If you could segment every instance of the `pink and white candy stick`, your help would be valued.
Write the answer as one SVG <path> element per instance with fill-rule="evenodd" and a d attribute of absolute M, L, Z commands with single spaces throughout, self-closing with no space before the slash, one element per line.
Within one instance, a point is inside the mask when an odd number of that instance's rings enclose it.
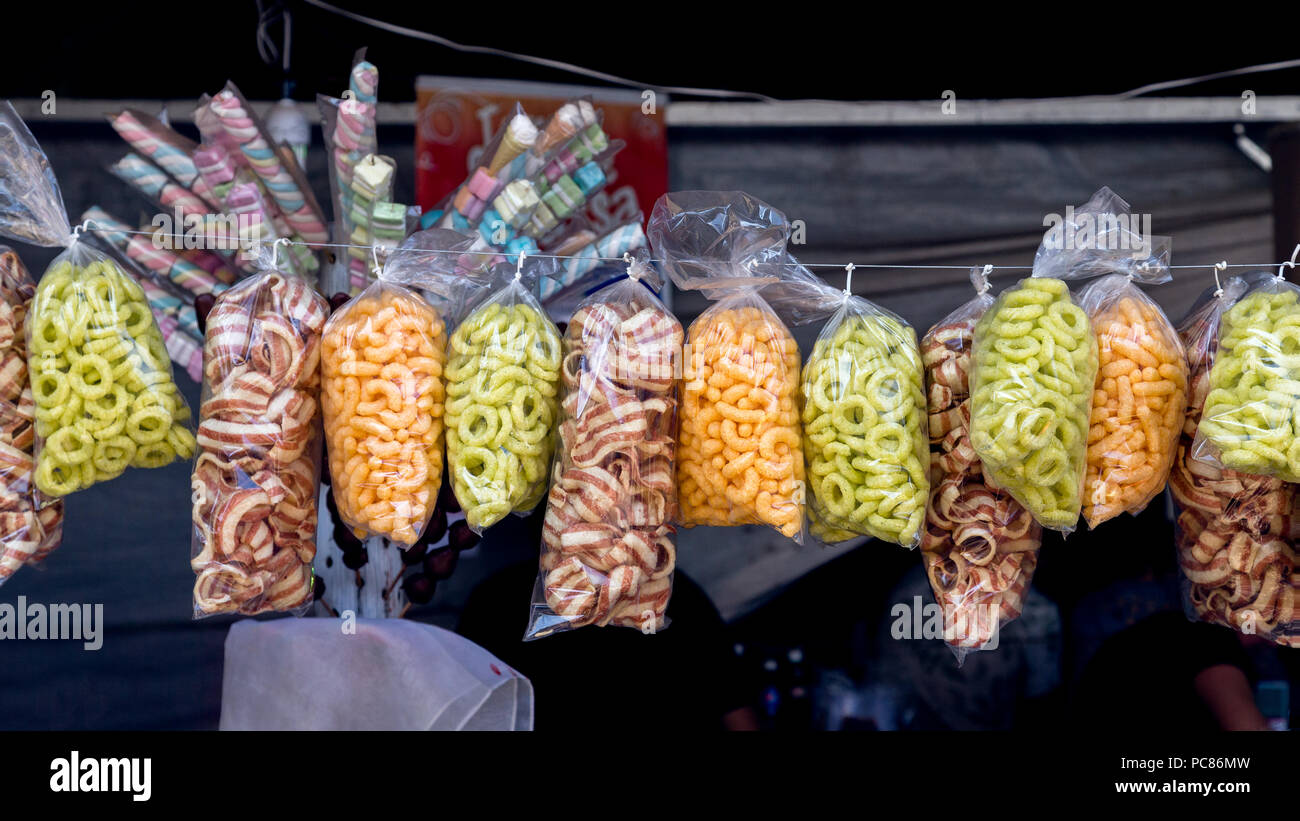
<path fill-rule="evenodd" d="M 228 89 L 213 97 L 210 107 L 217 114 L 226 133 L 235 140 L 248 163 L 262 180 L 296 234 L 308 242 L 327 242 L 329 237 L 327 228 L 315 214 L 296 182 L 282 164 L 279 156 L 265 138 L 237 95 Z"/>

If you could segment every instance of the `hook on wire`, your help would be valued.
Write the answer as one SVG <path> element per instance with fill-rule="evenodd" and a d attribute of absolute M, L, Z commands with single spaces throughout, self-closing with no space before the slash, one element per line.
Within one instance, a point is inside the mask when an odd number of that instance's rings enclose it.
<path fill-rule="evenodd" d="M 843 295 L 848 296 L 852 296 L 852 279 L 853 273 L 856 267 L 854 263 L 851 262 L 845 265 L 846 278 L 846 282 Z"/>
<path fill-rule="evenodd" d="M 1222 296 L 1224 292 L 1219 276 L 1220 271 L 1226 271 L 1227 267 L 1227 260 L 1222 260 L 1214 264 L 1213 271 L 1216 287 L 1214 295 L 1217 298 Z"/>

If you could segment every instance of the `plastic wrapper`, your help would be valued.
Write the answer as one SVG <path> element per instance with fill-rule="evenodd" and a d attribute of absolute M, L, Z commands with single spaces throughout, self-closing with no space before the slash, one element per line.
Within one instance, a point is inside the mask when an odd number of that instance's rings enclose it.
<path fill-rule="evenodd" d="M 921 544 L 922 559 L 933 593 L 942 610 L 944 639 L 961 662 L 970 651 L 985 649 L 1003 625 L 1019 616 L 1030 585 L 1042 539 L 1042 527 L 1013 496 L 990 482 L 970 441 L 970 377 L 975 324 L 994 302 L 987 294 L 987 281 L 978 270 L 973 274 L 980 294 L 931 328 L 920 343 L 926 373 L 929 420 L 931 492 Z"/>
<path fill-rule="evenodd" d="M 678 434 L 677 473 L 680 524 L 685 526 L 765 524 L 798 541 L 803 539 L 806 489 L 798 403 L 800 354 L 791 332 L 759 293 L 763 286 L 779 281 L 772 274 L 788 263 L 784 245 L 790 229 L 782 213 L 740 192 L 677 192 L 660 197 L 650 217 L 648 233 L 656 257 L 661 259 L 675 284 L 684 289 L 698 289 L 717 301 L 690 325 L 683 365 L 682 403 Z"/>
<path fill-rule="evenodd" d="M 1137 514 L 1164 489 L 1171 468 L 1186 406 L 1188 377 L 1185 353 L 1177 333 L 1159 306 L 1125 276 L 1115 275 L 1093 281 L 1080 297 L 1080 303 L 1090 319 L 1098 344 L 1098 369 L 1092 400 L 1082 513 L 1091 529 L 1122 513 Z"/>
<path fill-rule="evenodd" d="M 1082 506 L 1093 390 L 1098 366 L 1097 340 L 1087 314 L 1073 301 L 1065 281 L 1115 273 L 1146 283 L 1168 280 L 1169 239 L 1147 235 L 1126 202 L 1105 187 L 1047 231 L 1035 257 L 1032 276 L 1003 292 L 976 325 L 971 380 L 971 441 L 991 479 L 1012 494 L 1043 526 L 1069 533 L 1074 529 Z"/>
<path fill-rule="evenodd" d="M 164 341 L 141 286 L 106 255 L 86 244 L 69 226 L 59 187 L 45 155 L 10 104 L 0 102 L 0 234 L 49 247 L 65 246 L 41 278 L 25 321 L 28 362 L 35 410 L 36 462 L 35 484 L 44 502 L 116 477 L 130 467 L 159 467 L 194 454 L 194 437 L 185 424 L 191 413 L 175 383 Z"/>
<path fill-rule="evenodd" d="M 811 533 L 824 542 L 839 542 L 862 534 L 910 547 L 919 545 L 929 489 L 925 401 L 921 360 L 914 330 L 899 318 L 862 299 L 849 296 L 822 330 L 802 373 L 803 444 L 809 486 L 808 513 Z"/>
<path fill-rule="evenodd" d="M 1196 447 L 1197 457 L 1236 471 L 1277 477 L 1288 482 L 1300 482 L 1300 288 L 1279 277 L 1257 278 L 1253 287 L 1224 312 L 1220 325 L 1215 359 L 1209 375 L 1209 390 L 1202 413 Z"/>
<path fill-rule="evenodd" d="M 558 420 L 562 348 L 559 332 L 518 273 L 491 297 L 473 308 L 451 336 L 447 373 L 447 450 L 450 482 L 470 528 L 480 533 L 512 512 L 528 513 L 545 497 Z"/>
<path fill-rule="evenodd" d="M 0 245 L 0 584 L 4 584 L 22 565 L 39 563 L 60 545 L 62 536 L 63 505 L 57 502 L 41 509 L 34 485 L 35 462 L 32 453 L 35 442 L 34 417 L 35 407 L 28 379 L 23 324 L 36 287 L 18 256 L 9 248 Z"/>
<path fill-rule="evenodd" d="M 331 483 L 340 517 L 360 537 L 383 536 L 405 548 L 415 544 L 430 519 L 442 480 L 443 466 L 444 367 L 446 362 L 446 337 L 443 319 L 416 291 L 381 278 L 333 314 L 325 328 L 322 357 L 324 417 L 330 463 Z"/>
<path fill-rule="evenodd" d="M 1184 584 L 1186 607 L 1193 618 L 1227 626 L 1245 634 L 1262 636 L 1285 646 L 1300 647 L 1300 614 L 1296 613 L 1300 590 L 1295 549 L 1295 486 L 1276 477 L 1246 474 L 1203 461 L 1196 454 L 1197 428 L 1212 388 L 1212 368 L 1216 366 L 1216 346 L 1224 313 L 1247 289 L 1249 280 L 1234 276 L 1224 284 L 1223 292 L 1202 300 L 1179 327 L 1190 369 L 1189 400 L 1169 484 L 1180 511 L 1177 520 L 1176 543 Z M 1256 282 L 1269 274 L 1253 277 Z"/>
<path fill-rule="evenodd" d="M 204 353 L 204 377 L 197 439 L 199 448 L 192 479 L 193 498 L 192 567 L 197 576 L 193 596 L 195 617 L 233 612 L 249 615 L 267 611 L 304 611 L 312 599 L 312 563 L 316 549 L 317 499 L 319 495 L 321 416 L 319 407 L 321 336 L 329 311 L 328 303 L 300 278 L 274 269 L 248 278 L 218 297 L 207 319 Z"/>
<path fill-rule="evenodd" d="M 971 378 L 971 441 L 992 480 L 1009 491 L 1045 526 L 1066 532 L 1074 529 L 1081 506 L 1092 390 L 1097 366 L 1097 344 L 1086 315 L 1071 299 L 1065 281 L 1048 278 L 1028 278 L 1004 292 L 975 327 L 974 368 Z"/>
<path fill-rule="evenodd" d="M 676 515 L 675 457 L 677 421 L 677 372 L 683 337 L 681 326 L 652 291 L 638 280 L 645 268 L 634 262 L 632 277 L 596 292 L 578 307 L 564 333 L 560 447 L 552 475 L 543 533 L 540 566 L 526 639 L 589 625 L 618 625 L 653 633 L 666 626 L 665 613 L 671 591 L 676 554 L 672 522 Z"/>

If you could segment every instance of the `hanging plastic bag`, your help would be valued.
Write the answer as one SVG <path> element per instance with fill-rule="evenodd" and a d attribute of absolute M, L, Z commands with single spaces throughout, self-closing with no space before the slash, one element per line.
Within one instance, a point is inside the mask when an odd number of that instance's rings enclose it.
<path fill-rule="evenodd" d="M 920 345 L 926 373 L 929 419 L 931 493 L 921 547 L 923 564 L 937 602 L 942 609 L 944 639 L 962 663 L 969 652 L 986 648 L 998 635 L 999 628 L 1019 616 L 1035 569 L 1043 528 L 1009 493 L 990 483 L 970 442 L 970 378 L 975 325 L 995 301 L 988 293 L 987 270 L 975 268 L 971 276 L 979 295 L 947 316 L 927 332 Z"/>
<path fill-rule="evenodd" d="M 771 269 L 779 281 L 762 289 L 775 312 L 793 325 L 827 320 L 801 373 L 803 447 L 810 491 L 807 506 L 810 533 L 823 542 L 836 543 L 866 535 L 912 548 L 920 543 L 929 488 L 924 375 L 915 331 L 902 318 L 851 292 L 853 266 L 847 266 L 845 289 L 837 289 L 787 255 L 788 264 Z"/>
<path fill-rule="evenodd" d="M 61 544 L 63 506 L 60 501 L 41 509 L 34 485 L 35 462 L 32 453 L 35 442 L 34 419 L 35 407 L 28 377 L 23 326 L 35 289 L 34 282 L 16 253 L 7 247 L 0 245 L 0 585 L 24 565 L 38 563 Z"/>
<path fill-rule="evenodd" d="M 497 278 L 511 277 L 493 296 L 475 306 L 451 336 L 447 376 L 447 448 L 450 482 L 470 528 L 478 534 L 512 512 L 523 514 L 533 510 L 546 494 L 559 410 L 559 393 L 562 346 L 558 330 L 533 294 L 533 276 L 524 281 L 525 258 L 521 256 L 516 266 L 498 266 Z"/>
<path fill-rule="evenodd" d="M 1252 288 L 1239 298 L 1223 315 L 1219 329 L 1216 354 L 1195 447 L 1197 458 L 1238 471 L 1277 477 L 1288 482 L 1300 482 L 1300 414 L 1296 414 L 1300 396 L 1300 288 L 1284 280 L 1285 262 L 1273 278 L 1254 277 Z"/>
<path fill-rule="evenodd" d="M 130 467 L 160 467 L 193 456 L 195 441 L 186 424 L 191 412 L 175 384 L 165 344 L 141 286 L 109 257 L 87 244 L 69 226 L 58 183 L 39 145 L 8 102 L 0 103 L 0 234 L 47 247 L 67 246 L 48 267 L 37 288 L 26 322 L 27 355 L 35 407 L 37 465 L 34 484 L 47 501 L 116 477 Z"/>
<path fill-rule="evenodd" d="M 675 455 L 677 422 L 677 378 L 683 335 L 682 327 L 653 292 L 657 274 L 640 260 L 628 265 L 628 278 L 595 292 L 580 304 L 568 323 L 563 344 L 562 409 L 559 453 L 553 470 L 542 539 L 542 553 L 526 640 L 588 625 L 618 625 L 653 633 L 666 626 L 665 612 L 671 591 L 676 555 L 672 522 L 676 515 Z"/>
<path fill-rule="evenodd" d="M 415 290 L 454 276 L 456 255 L 427 251 L 410 260 L 405 249 L 392 252 L 376 281 L 334 313 L 325 327 L 322 354 L 323 404 L 332 489 L 341 519 L 360 537 L 383 536 L 405 549 L 415 544 L 430 520 L 442 481 L 446 350 L 445 319 Z M 451 231 L 436 232 L 451 239 L 448 246 L 473 240 Z M 461 277 L 466 288 L 480 284 L 468 277 Z"/>
<path fill-rule="evenodd" d="M 1094 281 L 1080 295 L 1079 303 L 1088 315 L 1098 343 L 1098 371 L 1093 393 L 1082 511 L 1090 529 L 1122 513 L 1137 514 L 1165 488 L 1186 409 L 1188 376 L 1185 352 L 1176 331 L 1159 306 L 1124 275 L 1113 275 Z"/>
<path fill-rule="evenodd" d="M 700 290 L 716 302 L 689 327 L 678 436 L 677 474 L 680 521 L 683 526 L 765 524 L 798 541 L 803 540 L 806 490 L 798 405 L 800 355 L 792 334 L 759 292 L 779 280 L 775 273 L 790 263 L 784 246 L 790 230 L 783 214 L 745 193 L 696 191 L 665 194 L 656 202 L 647 231 L 655 253 L 679 288 Z"/>
<path fill-rule="evenodd" d="M 1242 473 L 1203 461 L 1196 453 L 1198 425 L 1212 389 L 1212 369 L 1217 367 L 1216 345 L 1224 315 L 1247 291 L 1268 285 L 1271 273 L 1261 273 L 1227 279 L 1222 288 L 1202 296 L 1179 328 L 1190 368 L 1189 402 L 1169 484 L 1180 511 L 1177 519 L 1176 542 L 1184 584 L 1184 602 L 1191 618 L 1227 626 L 1244 634 L 1261 636 L 1285 646 L 1300 647 L 1300 623 L 1294 534 L 1296 487 L 1276 477 Z"/>
<path fill-rule="evenodd" d="M 1164 277 L 1169 251 L 1167 238 L 1154 238 L 1139 227 L 1126 202 L 1104 187 L 1086 204 L 1053 222 L 1036 254 L 1032 276 L 1003 292 L 976 326 L 971 391 L 971 442 L 993 481 L 1011 493 L 1043 526 L 1067 533 L 1074 529 L 1081 509 L 1088 445 L 1089 418 L 1097 365 L 1097 341 L 1086 313 L 1072 299 L 1065 280 L 1120 272 L 1141 279 L 1152 271 Z"/>
<path fill-rule="evenodd" d="M 245 279 L 218 297 L 207 319 L 197 458 L 193 473 L 193 522 L 190 564 L 197 576 L 193 597 L 195 618 L 230 612 L 251 615 L 267 611 L 305 612 L 312 600 L 321 450 L 319 405 L 321 336 L 330 308 L 305 280 L 276 268 L 272 249 L 266 248 L 261 273 Z"/>

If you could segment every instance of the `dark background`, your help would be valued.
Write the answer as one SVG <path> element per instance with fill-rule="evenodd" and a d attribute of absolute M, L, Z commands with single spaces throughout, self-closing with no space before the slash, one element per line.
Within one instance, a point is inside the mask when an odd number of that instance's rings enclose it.
<path fill-rule="evenodd" d="M 965 99 L 1117 94 L 1145 84 L 1295 57 L 1294 36 L 1286 20 L 1270 26 L 1266 8 L 1246 20 L 1190 22 L 1185 8 L 1159 4 L 1014 6 L 984 4 L 969 8 L 852 6 L 838 3 L 771 4 L 616 4 L 553 12 L 535 20 L 536 4 L 498 3 L 483 6 L 337 0 L 336 6 L 469 45 L 482 45 L 569 62 L 615 74 L 647 86 L 672 85 L 748 91 L 789 99 L 933 99 L 949 88 Z M 233 79 L 250 99 L 279 97 L 279 77 L 264 70 L 254 40 L 259 11 L 252 0 L 223 3 L 218 8 L 179 5 L 166 7 L 129 1 L 111 5 L 61 4 L 11 3 L 6 11 L 8 69 L 0 78 L 0 97 L 36 97 L 44 88 L 75 97 L 128 98 L 189 98 Z M 364 26 L 300 2 L 290 2 L 294 28 L 292 59 L 297 99 L 310 100 L 317 90 L 345 87 L 351 51 L 366 45 L 383 58 L 382 100 L 390 102 L 414 100 L 414 77 L 420 73 L 574 82 L 572 75 L 488 56 L 466 54 Z M 1216 82 L 1169 94 L 1237 96 L 1244 87 L 1266 95 L 1295 89 L 1295 71 Z M 279 46 L 280 28 L 272 27 L 272 38 Z"/>

